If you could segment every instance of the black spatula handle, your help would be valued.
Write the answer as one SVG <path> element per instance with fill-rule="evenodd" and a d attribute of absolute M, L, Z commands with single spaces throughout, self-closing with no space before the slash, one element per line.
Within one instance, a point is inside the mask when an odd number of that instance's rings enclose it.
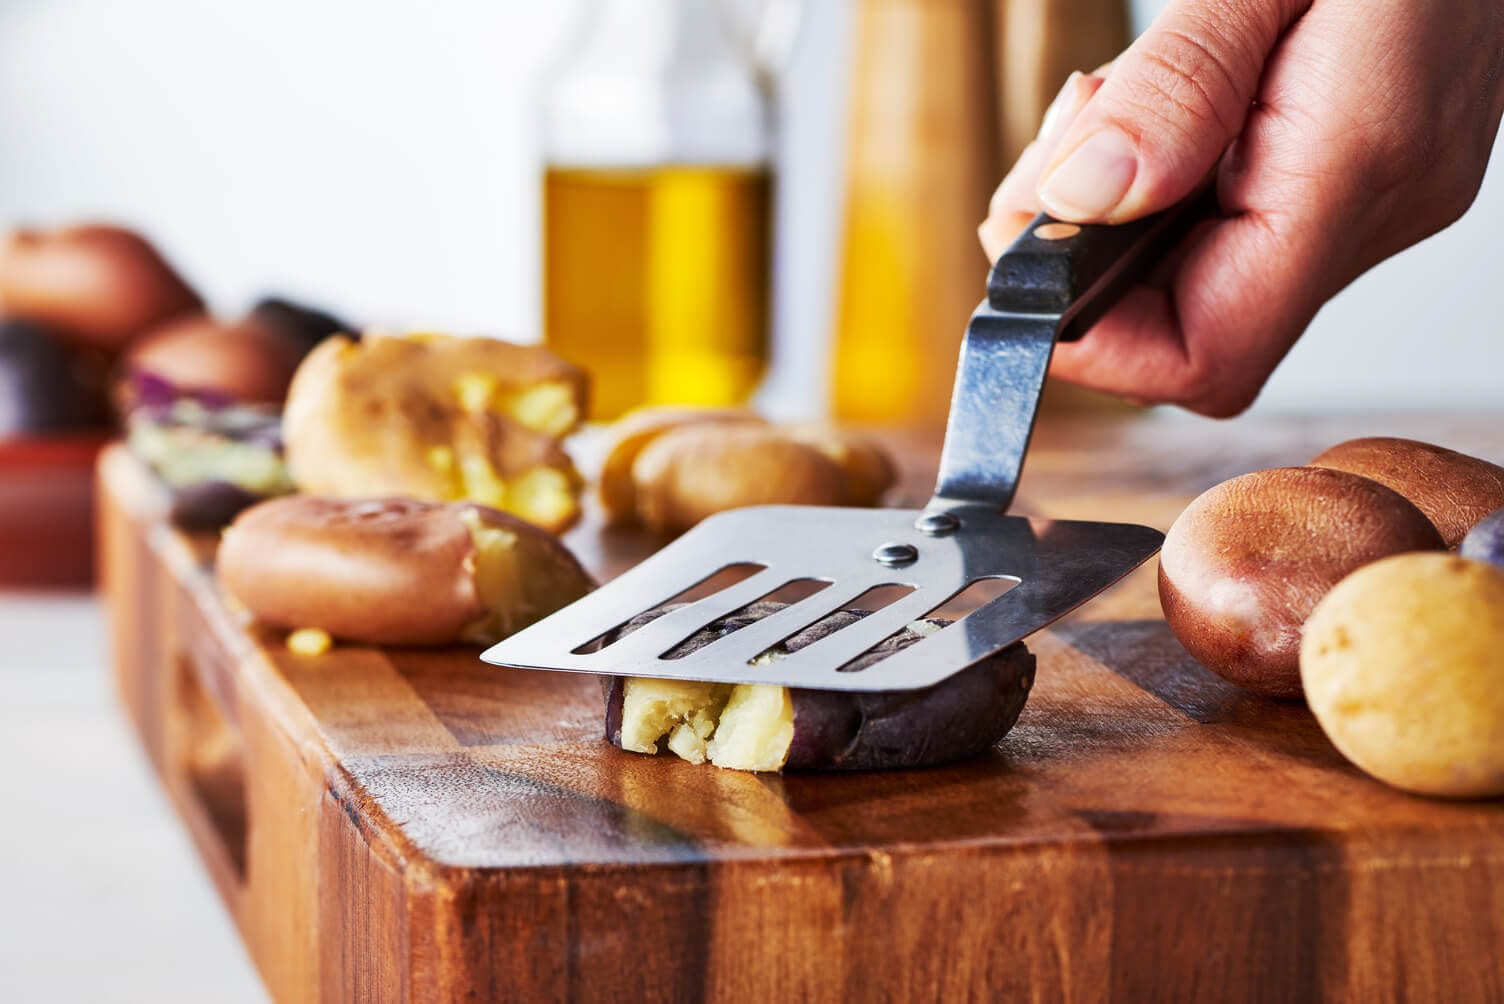
<path fill-rule="evenodd" d="M 1078 339 L 1134 284 L 1146 278 L 1214 206 L 1210 188 L 1166 211 L 1125 225 L 1075 225 L 1042 214 L 997 261 L 989 277 L 988 298 L 973 314 L 963 341 L 932 508 L 956 511 L 970 506 L 1005 512 L 1014 498 L 1055 341 Z"/>
<path fill-rule="evenodd" d="M 1216 205 L 1212 185 L 1168 210 L 1121 225 L 1070 224 L 1041 213 L 997 262 L 988 280 L 988 304 L 999 313 L 1040 314 L 1060 316 L 1058 341 L 1077 341 L 1130 287 L 1143 281 L 1200 221 L 1210 216 Z"/>

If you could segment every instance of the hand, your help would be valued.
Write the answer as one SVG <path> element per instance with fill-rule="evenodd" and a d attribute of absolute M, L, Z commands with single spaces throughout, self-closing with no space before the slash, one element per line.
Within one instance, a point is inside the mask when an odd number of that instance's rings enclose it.
<path fill-rule="evenodd" d="M 993 260 L 1041 208 L 1074 222 L 1122 222 L 1168 207 L 1214 172 L 1220 217 L 1198 229 L 1152 284 L 1135 289 L 1079 342 L 1057 347 L 1051 372 L 1069 381 L 1142 401 L 1175 403 L 1204 414 L 1225 418 L 1245 409 L 1324 303 L 1373 265 L 1445 227 L 1464 213 L 1478 193 L 1504 108 L 1504 5 L 1498 0 L 1174 0 L 1151 28 L 1110 66 L 1068 80 L 1038 137 L 999 186 L 979 235 Z"/>

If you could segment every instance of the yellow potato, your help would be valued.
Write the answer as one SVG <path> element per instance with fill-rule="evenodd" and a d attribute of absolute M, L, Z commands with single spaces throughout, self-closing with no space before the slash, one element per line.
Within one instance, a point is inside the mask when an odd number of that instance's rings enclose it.
<path fill-rule="evenodd" d="M 1305 626 L 1299 664 L 1306 697 L 1318 720 L 1337 748 L 1363 770 L 1394 786 L 1420 794 L 1451 797 L 1478 797 L 1504 794 L 1504 570 L 1443 553 L 1414 553 L 1390 557 L 1363 567 L 1343 580 L 1318 604 Z"/>
<path fill-rule="evenodd" d="M 651 441 L 636 458 L 632 470 L 638 516 L 643 525 L 657 533 L 678 534 L 714 514 L 746 506 L 777 504 L 835 506 L 847 504 L 847 479 L 844 469 L 820 449 L 785 437 L 778 429 L 754 425 L 689 425 L 670 430 Z"/>
<path fill-rule="evenodd" d="M 638 520 L 636 488 L 631 471 L 637 458 L 652 441 L 675 429 L 695 425 L 743 424 L 766 425 L 766 420 L 755 412 L 744 410 L 720 410 L 690 407 L 662 406 L 640 408 L 625 415 L 612 426 L 610 444 L 599 476 L 598 491 L 604 514 L 609 524 L 630 524 Z"/>

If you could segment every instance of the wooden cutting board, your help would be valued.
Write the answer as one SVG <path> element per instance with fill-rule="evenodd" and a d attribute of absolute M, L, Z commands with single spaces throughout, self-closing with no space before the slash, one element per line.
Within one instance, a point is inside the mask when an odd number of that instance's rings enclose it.
<path fill-rule="evenodd" d="M 163 525 L 164 497 L 143 469 L 118 448 L 102 458 L 102 547 L 120 695 L 277 1000 L 729 1000 L 778 1001 L 979 1000 L 1504 1000 L 1504 805 L 1423 801 L 1373 783 L 1341 760 L 1302 705 L 1261 700 L 1219 681 L 1187 658 L 1157 615 L 1152 564 L 1070 622 L 1030 640 L 1040 660 L 1036 689 L 1018 726 L 992 753 L 951 767 L 877 774 L 756 776 L 619 752 L 602 741 L 602 698 L 592 678 L 486 668 L 473 653 L 338 648 L 323 658 L 298 658 L 227 606 L 212 577 L 213 541 L 188 539 Z M 1501 460 L 1497 415 L 1452 420 L 1066 424 L 1043 427 L 1024 479 L 1026 512 L 1168 523 L 1191 495 L 1242 470 L 1301 461 L 1350 434 L 1410 434 Z M 570 541 L 605 574 L 645 553 L 646 542 L 584 528 Z M 914 494 L 933 470 L 930 444 L 900 444 Z"/>

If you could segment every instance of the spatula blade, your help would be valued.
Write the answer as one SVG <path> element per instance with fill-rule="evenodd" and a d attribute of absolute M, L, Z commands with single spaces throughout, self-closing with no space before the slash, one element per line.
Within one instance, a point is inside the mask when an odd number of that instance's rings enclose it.
<path fill-rule="evenodd" d="M 854 691 L 904 690 L 933 685 L 1047 625 L 1122 577 L 1155 553 L 1164 537 L 1152 528 L 1121 524 L 1034 520 L 979 509 L 959 512 L 960 529 L 937 536 L 915 527 L 922 511 L 769 506 L 737 510 L 715 516 L 601 589 L 492 647 L 482 656 L 487 662 L 510 667 L 735 683 L 773 683 L 787 686 Z M 977 580 L 1013 578 L 1021 584 L 943 630 L 864 670 L 842 672 L 852 658 L 937 608 Z M 684 658 L 662 657 L 690 635 L 795 580 L 826 579 L 831 585 L 761 629 L 753 625 L 739 642 L 735 631 Z M 756 656 L 868 590 L 883 585 L 910 586 L 915 592 L 892 605 L 789 656 L 769 660 Z M 764 566 L 757 574 L 633 632 L 620 642 L 590 652 L 589 643 L 704 580 L 710 573 L 739 563 Z M 894 546 L 912 548 L 916 560 L 896 567 L 877 561 L 875 551 Z"/>

